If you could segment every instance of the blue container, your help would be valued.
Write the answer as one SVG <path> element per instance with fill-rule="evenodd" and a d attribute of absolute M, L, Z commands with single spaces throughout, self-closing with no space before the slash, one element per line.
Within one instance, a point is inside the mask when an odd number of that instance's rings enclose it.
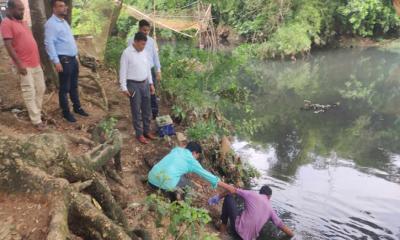
<path fill-rule="evenodd" d="M 170 125 L 166 125 L 158 128 L 158 132 L 160 137 L 169 136 L 175 135 L 176 134 L 173 124 L 168 124 Z"/>

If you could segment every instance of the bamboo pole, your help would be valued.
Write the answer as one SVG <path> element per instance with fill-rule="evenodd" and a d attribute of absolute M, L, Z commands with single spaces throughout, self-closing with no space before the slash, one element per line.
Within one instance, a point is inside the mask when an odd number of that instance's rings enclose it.
<path fill-rule="evenodd" d="M 400 16 L 400 1 L 398 0 L 394 0 L 392 1 L 393 3 L 394 9 L 395 9 L 397 14 Z"/>
<path fill-rule="evenodd" d="M 156 19 L 156 4 L 155 0 L 153 0 L 153 19 Z M 157 43 L 156 27 L 154 23 L 153 24 L 153 37 L 155 41 Z M 156 47 L 158 51 L 158 46 L 156 43 L 156 46 Z"/>
<path fill-rule="evenodd" d="M 194 37 L 190 35 L 182 32 L 158 21 L 156 19 L 152 19 L 151 16 L 148 15 L 142 12 L 131 6 L 124 4 L 124 7 L 129 11 L 127 12 L 131 11 L 130 15 L 131 14 L 135 17 L 139 17 L 147 20 L 154 23 L 152 24 L 156 25 L 156 24 L 164 28 L 166 28 L 175 32 L 183 35 L 187 37 L 193 38 Z"/>

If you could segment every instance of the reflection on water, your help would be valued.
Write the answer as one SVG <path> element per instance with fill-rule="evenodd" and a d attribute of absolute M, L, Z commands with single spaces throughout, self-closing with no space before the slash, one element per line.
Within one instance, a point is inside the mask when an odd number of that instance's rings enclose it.
<path fill-rule="evenodd" d="M 252 90 L 252 101 L 255 111 L 252 115 L 227 107 L 225 111 L 231 120 L 238 124 L 251 118 L 257 122 L 260 126 L 252 137 L 242 132 L 234 146 L 249 162 L 257 167 L 262 173 L 262 178 L 255 181 L 255 189 L 265 183 L 272 185 L 274 191 L 273 202 L 280 215 L 288 225 L 294 228 L 297 234 L 296 239 L 400 239 L 400 58 L 400 54 L 391 51 L 376 49 L 356 49 L 316 53 L 309 61 L 256 63 L 252 65 L 254 76 L 240 76 L 242 85 Z M 340 108 L 319 114 L 300 110 L 305 99 L 324 104 L 340 102 Z M 264 238 L 276 237 L 277 232 L 270 225 L 263 234 Z"/>
<path fill-rule="evenodd" d="M 284 176 L 280 179 L 271 177 L 271 172 L 278 158 L 276 149 L 272 146 L 264 150 L 256 150 L 245 142 L 237 141 L 233 147 L 253 165 L 257 167 L 262 174 L 261 178 L 255 181 L 254 189 L 258 189 L 264 184 L 269 184 L 273 189 L 273 195 L 272 199 L 273 205 L 286 224 L 295 229 L 297 235 L 295 239 L 400 239 L 400 185 L 370 174 L 362 172 L 356 168 L 355 164 L 349 160 L 336 158 L 333 163 L 331 159 L 312 154 L 308 156 L 314 161 L 298 167 L 295 176 Z M 263 236 L 274 237 L 279 233 L 272 226 L 268 226 Z"/>

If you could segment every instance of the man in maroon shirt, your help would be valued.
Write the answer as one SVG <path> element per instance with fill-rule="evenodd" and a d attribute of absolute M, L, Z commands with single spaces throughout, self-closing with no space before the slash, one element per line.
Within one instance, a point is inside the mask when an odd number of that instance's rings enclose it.
<path fill-rule="evenodd" d="M 24 12 L 25 8 L 21 0 L 9 0 L 7 4 L 7 9 L 8 13 L 6 18 L 1 22 L 0 29 L 7 51 L 13 61 L 19 75 L 23 98 L 25 102 L 31 121 L 38 130 L 44 130 L 45 127 L 41 119 L 42 102 L 45 89 L 44 75 L 40 64 L 40 60 L 38 48 L 35 40 L 26 22 L 23 21 Z"/>
<path fill-rule="evenodd" d="M 244 240 L 255 240 L 258 236 L 264 225 L 266 223 L 270 220 L 280 229 L 290 237 L 294 235 L 292 231 L 285 225 L 272 208 L 270 201 L 272 191 L 269 186 L 265 185 L 260 189 L 259 193 L 252 191 L 236 188 L 224 183 L 220 183 L 219 186 L 225 189 L 227 192 L 223 194 L 217 195 L 209 199 L 209 204 L 214 205 L 218 203 L 220 199 L 225 198 L 223 204 L 221 217 L 222 223 L 221 230 L 225 231 L 229 219 L 232 231 L 232 232 L 240 236 Z M 233 193 L 241 197 L 244 201 L 244 210 L 240 213 L 237 204 L 232 195 Z"/>

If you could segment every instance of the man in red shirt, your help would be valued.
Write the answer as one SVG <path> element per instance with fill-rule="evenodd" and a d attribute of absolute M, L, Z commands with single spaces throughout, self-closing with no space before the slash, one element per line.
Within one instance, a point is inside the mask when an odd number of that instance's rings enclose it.
<path fill-rule="evenodd" d="M 44 75 L 40 63 L 40 58 L 37 44 L 26 22 L 23 21 L 24 12 L 25 8 L 21 0 L 9 0 L 7 4 L 7 9 L 8 13 L 6 18 L 1 22 L 0 29 L 7 51 L 14 63 L 20 78 L 20 82 L 22 91 L 22 95 L 26 105 L 31 121 L 38 130 L 44 130 L 45 127 L 41 119 L 42 102 L 45 89 Z"/>

